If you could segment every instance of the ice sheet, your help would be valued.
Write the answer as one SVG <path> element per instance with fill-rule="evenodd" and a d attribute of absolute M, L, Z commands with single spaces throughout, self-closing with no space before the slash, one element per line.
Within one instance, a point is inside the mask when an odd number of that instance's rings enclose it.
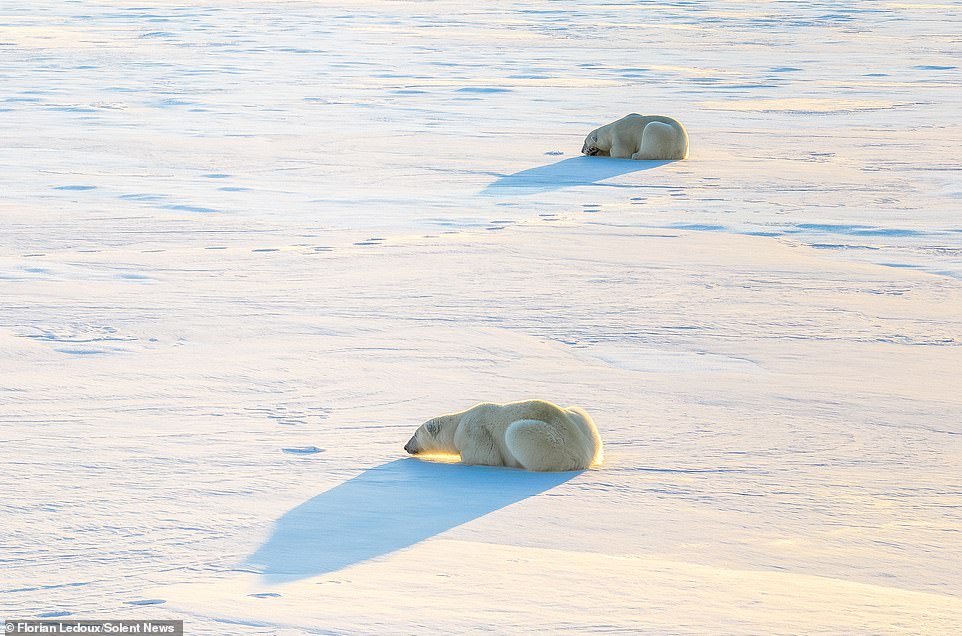
<path fill-rule="evenodd" d="M 666 3 L 266 2 L 95 2 L 25 2 L 0 9 L 0 167 L 0 439 L 3 443 L 0 543 L 0 617 L 185 618 L 190 634 L 401 633 L 948 633 L 960 620 L 962 405 L 962 266 L 959 7 L 953 4 L 781 2 Z M 405 459 L 402 446 L 422 420 L 484 400 L 505 401 L 529 397 L 580 405 L 592 413 L 606 443 L 606 465 L 581 473 L 548 476 Z M 585 133 L 628 112 L 669 114 L 684 122 L 692 139 L 691 160 L 664 164 L 578 157 Z"/>

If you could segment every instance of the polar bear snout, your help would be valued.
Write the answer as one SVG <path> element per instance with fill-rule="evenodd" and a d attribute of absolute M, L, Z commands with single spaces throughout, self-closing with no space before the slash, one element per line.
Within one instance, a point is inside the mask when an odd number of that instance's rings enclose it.
<path fill-rule="evenodd" d="M 583 155 L 592 156 L 599 155 L 604 151 L 599 147 L 598 134 L 598 130 L 593 131 L 586 137 L 581 151 Z"/>
<path fill-rule="evenodd" d="M 416 436 L 414 436 L 405 444 L 404 449 L 408 454 L 415 455 L 421 451 L 417 443 Z"/>

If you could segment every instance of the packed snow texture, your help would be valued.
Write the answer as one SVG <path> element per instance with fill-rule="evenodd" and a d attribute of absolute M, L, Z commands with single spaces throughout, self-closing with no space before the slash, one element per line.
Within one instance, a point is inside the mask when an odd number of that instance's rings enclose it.
<path fill-rule="evenodd" d="M 334 2 L 33 0 L 0 9 L 0 166 L 0 429 L 3 496 L 0 502 L 0 618 L 184 618 L 190 634 L 628 633 L 633 634 L 952 633 L 962 622 L 962 178 L 962 9 L 957 3 L 871 2 Z M 416 426 L 436 413 L 532 397 L 585 407 L 605 439 L 606 464 L 580 473 L 543 474 L 406 459 L 402 446 Z M 691 159 L 679 163 L 578 157 L 585 133 L 630 112 L 669 114 L 684 123 L 691 137 Z"/>

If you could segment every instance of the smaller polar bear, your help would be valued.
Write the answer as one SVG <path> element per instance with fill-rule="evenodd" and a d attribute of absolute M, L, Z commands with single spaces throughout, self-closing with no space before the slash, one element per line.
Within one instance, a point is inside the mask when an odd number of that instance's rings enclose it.
<path fill-rule="evenodd" d="M 591 156 L 609 156 L 615 158 L 628 158 L 642 160 L 679 160 L 687 158 L 689 145 L 688 135 L 682 124 L 673 118 L 657 115 L 644 116 L 633 113 L 593 131 L 586 137 L 582 150 L 583 154 Z"/>
<path fill-rule="evenodd" d="M 411 455 L 430 453 L 459 453 L 463 464 L 505 466 L 536 471 L 568 471 L 585 469 L 602 461 L 603 451 L 600 436 L 590 416 L 583 410 L 574 406 L 563 408 L 549 402 L 540 400 L 526 400 L 507 404 L 481 403 L 463 411 L 434 418 L 420 426 L 404 448 Z"/>

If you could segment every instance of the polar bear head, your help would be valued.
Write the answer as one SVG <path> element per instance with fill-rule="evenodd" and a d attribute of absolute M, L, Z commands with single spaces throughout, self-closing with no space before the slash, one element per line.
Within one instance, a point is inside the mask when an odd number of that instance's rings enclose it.
<path fill-rule="evenodd" d="M 590 156 L 608 156 L 611 148 L 611 136 L 608 132 L 609 125 L 596 129 L 587 135 L 581 153 Z"/>
<path fill-rule="evenodd" d="M 458 453 L 454 443 L 454 435 L 457 429 L 458 417 L 449 415 L 431 419 L 420 426 L 404 447 L 404 450 L 413 455 L 428 453 Z"/>

